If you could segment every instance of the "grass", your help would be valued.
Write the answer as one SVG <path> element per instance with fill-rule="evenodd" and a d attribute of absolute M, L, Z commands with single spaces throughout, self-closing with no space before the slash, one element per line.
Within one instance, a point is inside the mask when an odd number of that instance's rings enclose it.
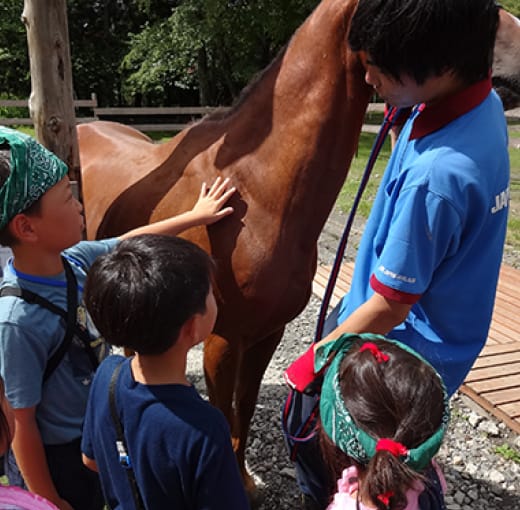
<path fill-rule="evenodd" d="M 348 177 L 339 195 L 337 202 L 337 207 L 346 212 L 350 211 L 353 199 L 355 195 L 376 135 L 363 133 L 361 136 L 357 155 L 352 162 Z M 509 148 L 511 167 L 511 183 L 510 187 L 511 199 L 506 243 L 514 250 L 520 250 L 520 149 Z M 390 147 L 388 139 L 379 156 L 376 164 L 372 172 L 371 178 L 364 193 L 358 209 L 358 213 L 362 218 L 367 218 L 384 169 L 388 161 L 390 153 Z"/>
<path fill-rule="evenodd" d="M 510 460 L 520 465 L 520 452 L 514 448 L 507 444 L 502 445 L 495 448 L 495 452 L 507 460 Z"/>

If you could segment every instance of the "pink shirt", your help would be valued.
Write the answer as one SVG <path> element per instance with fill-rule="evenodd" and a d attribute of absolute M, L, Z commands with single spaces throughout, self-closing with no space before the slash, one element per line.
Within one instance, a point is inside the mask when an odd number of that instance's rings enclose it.
<path fill-rule="evenodd" d="M 327 510 L 356 510 L 356 493 L 358 490 L 358 472 L 356 466 L 351 466 L 343 471 L 342 476 L 337 482 L 338 491 L 334 496 L 334 498 L 327 508 Z M 404 510 L 419 510 L 418 499 L 420 494 L 424 488 L 421 482 L 417 482 L 417 488 L 411 489 L 407 492 L 407 499 L 408 503 Z M 446 493 L 446 481 L 438 465 L 433 463 L 439 477 L 443 493 Z M 359 507 L 360 510 L 374 510 L 376 507 L 367 506 L 360 502 Z"/>
<path fill-rule="evenodd" d="M 18 487 L 10 486 L 0 486 L 0 510 L 58 510 L 57 507 L 45 499 L 33 493 L 24 490 Z"/>

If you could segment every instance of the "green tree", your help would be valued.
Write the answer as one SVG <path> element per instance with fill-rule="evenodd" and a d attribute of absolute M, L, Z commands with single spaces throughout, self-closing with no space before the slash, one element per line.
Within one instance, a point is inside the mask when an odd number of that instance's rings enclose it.
<path fill-rule="evenodd" d="M 27 38 L 26 31 L 21 19 L 23 8 L 23 0 L 1 0 L 0 5 L 0 93 L 3 97 L 21 98 L 27 98 L 30 92 L 29 59 L 28 61 Z"/>
<path fill-rule="evenodd" d="M 68 5 L 69 27 L 75 89 L 77 97 L 89 97 L 91 92 L 96 92 L 100 104 L 112 105 L 121 103 L 121 73 L 119 68 L 121 60 L 130 48 L 131 34 L 140 32 L 148 22 L 155 22 L 168 17 L 177 2 L 173 0 L 100 0 L 89 2 L 82 0 L 69 0 Z"/>
<path fill-rule="evenodd" d="M 125 75 L 123 90 L 125 100 L 129 101 L 142 94 L 148 103 L 166 102 L 170 104 L 181 103 L 183 98 L 197 94 L 201 104 L 229 104 L 256 72 L 266 66 L 286 43 L 292 34 L 317 4 L 316 0 L 183 0 L 173 11 L 169 18 L 155 23 L 148 23 L 143 31 L 132 37 L 130 50 L 122 61 L 122 70 Z"/>

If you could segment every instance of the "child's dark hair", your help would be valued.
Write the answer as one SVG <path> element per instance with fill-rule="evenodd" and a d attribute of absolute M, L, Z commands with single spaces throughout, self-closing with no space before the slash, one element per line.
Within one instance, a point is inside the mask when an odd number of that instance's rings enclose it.
<path fill-rule="evenodd" d="M 163 353 L 176 342 L 180 329 L 187 320 L 195 314 L 204 312 L 206 308 L 206 299 L 210 290 L 214 269 L 214 263 L 210 256 L 195 244 L 181 238 L 148 234 L 125 239 L 109 254 L 99 257 L 92 266 L 87 277 L 84 293 L 85 303 L 94 323 L 108 343 L 129 348 L 143 355 L 155 355 Z"/>
<path fill-rule="evenodd" d="M 387 361 L 379 362 L 369 350 L 359 350 L 364 343 L 363 339 L 355 341 L 341 362 L 339 370 L 340 391 L 344 404 L 356 426 L 377 440 L 387 438 L 406 446 L 409 450 L 417 447 L 439 430 L 443 422 L 445 406 L 443 385 L 438 375 L 432 367 L 394 343 L 378 340 L 372 340 L 379 350 L 389 356 Z M 401 510 L 407 506 L 406 492 L 423 476 L 386 450 L 377 451 L 364 466 L 338 448 L 322 428 L 320 434 L 320 446 L 326 464 L 330 467 L 333 480 L 341 478 L 343 470 L 353 464 L 357 467 L 360 481 L 359 486 L 360 496 L 368 499 L 380 510 Z M 378 496 L 389 493 L 393 493 L 388 506 L 379 500 Z"/>
<path fill-rule="evenodd" d="M 0 146 L 0 187 L 2 187 L 7 180 L 11 172 L 11 153 L 9 144 L 3 142 Z M 16 244 L 16 240 L 11 233 L 8 226 L 7 226 L 0 230 L 0 245 L 11 247 Z M 41 208 L 41 202 L 39 199 L 23 212 L 28 215 L 39 215 Z"/>
<path fill-rule="evenodd" d="M 385 73 L 397 80 L 406 74 L 414 78 L 418 84 L 424 83 L 425 79 L 451 70 L 468 85 L 487 77 L 492 65 L 494 44 L 498 23 L 498 8 L 494 0 L 360 0 L 352 19 L 348 40 L 353 51 L 366 51 L 373 63 Z"/>

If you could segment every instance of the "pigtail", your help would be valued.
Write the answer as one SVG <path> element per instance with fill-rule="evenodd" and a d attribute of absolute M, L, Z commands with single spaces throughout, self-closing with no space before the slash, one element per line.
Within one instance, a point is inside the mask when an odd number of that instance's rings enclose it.
<path fill-rule="evenodd" d="M 378 510 L 400 510 L 405 508 L 407 504 L 407 500 L 406 493 L 413 485 L 418 478 L 418 473 L 406 466 L 403 461 L 387 451 L 378 451 L 369 462 L 363 475 L 363 493 L 367 498 L 375 504 Z"/>
<path fill-rule="evenodd" d="M 366 335 L 348 344 L 344 340 L 350 337 L 340 337 L 339 342 L 344 342 L 343 348 L 347 354 L 332 363 L 326 373 L 320 399 L 320 413 L 324 432 L 332 444 L 322 440 L 321 447 L 326 464 L 331 468 L 338 482 L 338 491 L 342 493 L 340 469 L 353 464 L 357 472 L 360 500 L 372 504 L 379 510 L 403 510 L 407 505 L 407 494 L 409 490 L 419 490 L 427 480 L 421 473 L 439 447 L 445 430 L 442 424 L 449 420 L 449 410 L 446 393 L 441 380 L 433 368 L 408 347 L 395 341 L 387 341 L 373 335 Z M 337 458 L 333 460 L 333 446 L 336 446 Z M 338 456 L 339 451 L 348 458 Z"/>

